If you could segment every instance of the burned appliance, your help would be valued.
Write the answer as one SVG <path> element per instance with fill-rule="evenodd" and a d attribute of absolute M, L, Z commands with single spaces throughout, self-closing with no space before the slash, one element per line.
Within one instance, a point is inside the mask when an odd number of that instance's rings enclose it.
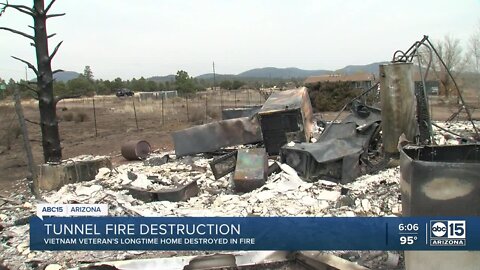
<path fill-rule="evenodd" d="M 315 181 L 319 179 L 330 180 L 335 182 L 346 183 L 350 182 L 366 171 L 362 166 L 370 166 L 369 159 L 371 145 L 379 131 L 380 127 L 380 112 L 378 109 L 366 106 L 359 106 L 362 104 L 355 104 L 352 107 L 352 114 L 347 117 L 342 123 L 333 123 L 329 125 L 316 143 L 297 143 L 283 146 L 280 153 L 282 162 L 287 164 L 296 170 L 300 177 L 310 181 Z"/>
<path fill-rule="evenodd" d="M 269 97 L 258 113 L 259 118 L 266 150 L 269 155 L 278 155 L 282 146 L 291 141 L 298 142 L 309 142 L 312 135 L 313 127 L 312 118 L 313 120 L 313 113 L 311 104 L 307 89 L 303 87 L 297 89 L 275 92 Z"/>
<path fill-rule="evenodd" d="M 209 164 L 211 168 L 212 172 L 214 176 L 217 180 L 222 177 L 235 170 L 236 165 L 237 161 L 237 151 L 234 151 L 219 157 L 213 159 Z"/>

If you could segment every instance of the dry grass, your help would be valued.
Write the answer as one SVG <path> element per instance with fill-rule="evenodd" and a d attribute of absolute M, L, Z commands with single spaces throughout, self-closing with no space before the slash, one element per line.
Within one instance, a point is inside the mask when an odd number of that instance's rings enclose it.
<path fill-rule="evenodd" d="M 65 110 L 62 109 L 62 113 L 57 117 L 63 121 L 69 122 L 73 121 L 77 123 L 85 122 L 89 120 L 89 113 L 91 112 L 86 112 L 86 110 L 85 109 L 81 109 Z"/>
<path fill-rule="evenodd" d="M 22 132 L 20 127 L 18 123 L 15 120 L 15 122 L 11 127 L 4 131 L 3 140 L 1 141 L 2 147 L 3 145 L 6 149 L 7 150 L 11 150 L 12 144 L 14 144 L 17 139 L 21 136 Z"/>
<path fill-rule="evenodd" d="M 190 108 L 189 111 L 189 120 L 191 123 L 198 124 L 203 124 L 203 123 L 205 119 L 205 111 L 200 108 Z"/>

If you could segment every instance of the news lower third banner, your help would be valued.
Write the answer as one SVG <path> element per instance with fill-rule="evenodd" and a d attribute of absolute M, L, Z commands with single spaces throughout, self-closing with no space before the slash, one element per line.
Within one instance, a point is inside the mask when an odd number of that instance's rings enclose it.
<path fill-rule="evenodd" d="M 30 249 L 35 250 L 480 250 L 480 217 L 414 217 L 409 218 L 355 217 L 346 218 L 334 217 L 127 217 L 42 217 L 32 217 L 30 221 Z"/>

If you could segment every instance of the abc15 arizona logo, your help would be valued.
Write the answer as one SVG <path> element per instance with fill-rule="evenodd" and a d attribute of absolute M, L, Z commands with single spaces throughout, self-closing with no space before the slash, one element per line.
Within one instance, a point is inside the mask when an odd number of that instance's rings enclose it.
<path fill-rule="evenodd" d="M 430 246 L 466 246 L 466 220 L 430 220 Z"/>

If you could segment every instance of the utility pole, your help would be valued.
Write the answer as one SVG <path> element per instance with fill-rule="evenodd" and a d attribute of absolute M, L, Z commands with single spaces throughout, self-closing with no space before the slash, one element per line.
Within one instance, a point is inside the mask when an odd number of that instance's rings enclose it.
<path fill-rule="evenodd" d="M 213 90 L 217 89 L 216 88 L 216 79 L 215 68 L 215 64 L 213 61 Z"/>

